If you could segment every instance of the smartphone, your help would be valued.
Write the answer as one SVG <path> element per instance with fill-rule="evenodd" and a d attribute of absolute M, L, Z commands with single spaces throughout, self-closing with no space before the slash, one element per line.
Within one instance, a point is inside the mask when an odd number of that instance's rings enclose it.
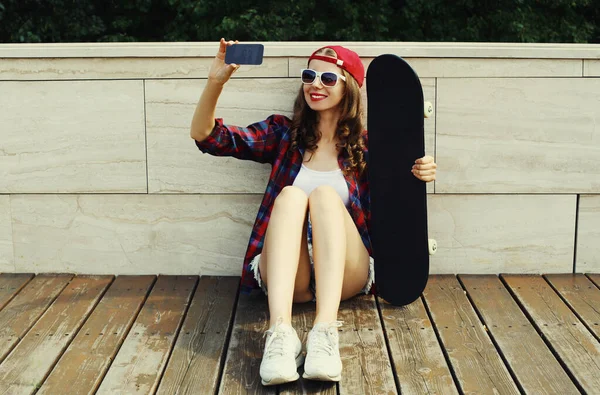
<path fill-rule="evenodd" d="M 261 44 L 233 44 L 232 46 L 228 46 L 226 49 L 225 63 L 229 64 L 234 63 L 240 65 L 244 64 L 249 65 L 258 65 L 262 64 L 264 50 L 264 46 Z"/>

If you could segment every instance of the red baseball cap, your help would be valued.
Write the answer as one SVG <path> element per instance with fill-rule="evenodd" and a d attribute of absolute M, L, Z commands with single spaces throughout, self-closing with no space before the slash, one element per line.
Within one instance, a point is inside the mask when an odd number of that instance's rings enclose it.
<path fill-rule="evenodd" d="M 363 65 L 357 53 L 342 46 L 325 46 L 313 52 L 308 61 L 309 62 L 313 59 L 320 60 L 335 64 L 346 71 L 354 77 L 360 88 L 363 85 L 365 73 Z M 329 57 L 331 56 L 316 55 L 316 53 L 325 48 L 329 48 L 333 50 L 337 53 L 337 58 Z"/>

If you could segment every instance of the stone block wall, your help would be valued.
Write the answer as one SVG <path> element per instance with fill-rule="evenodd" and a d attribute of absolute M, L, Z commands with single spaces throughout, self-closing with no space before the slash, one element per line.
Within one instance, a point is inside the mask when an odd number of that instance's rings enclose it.
<path fill-rule="evenodd" d="M 218 158 L 200 154 L 189 135 L 189 126 L 218 43 L 105 44 L 0 45 L 0 272 L 69 272 L 78 273 L 239 275 L 246 246 L 269 172 L 269 166 L 230 158 Z M 425 99 L 434 103 L 435 115 L 426 120 L 426 150 L 438 163 L 438 180 L 428 185 L 430 237 L 438 240 L 438 252 L 431 260 L 431 273 L 557 273 L 600 272 L 600 45 L 482 44 L 446 43 L 340 43 L 358 51 L 367 67 L 372 58 L 385 52 L 403 56 L 422 78 Z M 311 52 L 325 43 L 265 43 L 264 65 L 242 67 L 224 89 L 216 114 L 230 124 L 246 125 L 276 113 L 291 115 L 293 100 L 300 85 L 298 75 Z"/>

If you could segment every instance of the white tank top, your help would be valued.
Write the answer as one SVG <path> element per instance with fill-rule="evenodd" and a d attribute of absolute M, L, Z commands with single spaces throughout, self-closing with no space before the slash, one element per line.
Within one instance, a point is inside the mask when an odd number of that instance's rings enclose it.
<path fill-rule="evenodd" d="M 329 171 L 318 171 L 310 169 L 303 164 L 302 164 L 299 172 L 294 181 L 293 185 L 303 190 L 309 196 L 312 191 L 318 186 L 323 185 L 329 185 L 337 191 L 345 206 L 347 206 L 349 201 L 349 192 L 348 187 L 341 169 Z"/>

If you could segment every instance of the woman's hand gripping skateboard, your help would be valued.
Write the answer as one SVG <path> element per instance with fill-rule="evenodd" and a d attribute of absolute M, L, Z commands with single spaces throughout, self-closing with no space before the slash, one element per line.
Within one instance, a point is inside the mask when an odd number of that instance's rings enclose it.
<path fill-rule="evenodd" d="M 435 181 L 437 165 L 434 161 L 434 158 L 430 156 L 425 156 L 420 158 L 415 161 L 415 165 L 413 165 L 411 172 L 419 179 L 426 182 Z M 434 255 L 437 250 L 437 243 L 435 239 L 428 239 L 428 245 L 429 255 Z"/>
<path fill-rule="evenodd" d="M 424 156 L 424 157 L 417 159 L 414 164 L 411 171 L 417 178 L 423 181 L 428 182 L 434 181 L 436 178 L 436 173 L 437 165 L 434 161 L 434 158 L 431 156 Z"/>

